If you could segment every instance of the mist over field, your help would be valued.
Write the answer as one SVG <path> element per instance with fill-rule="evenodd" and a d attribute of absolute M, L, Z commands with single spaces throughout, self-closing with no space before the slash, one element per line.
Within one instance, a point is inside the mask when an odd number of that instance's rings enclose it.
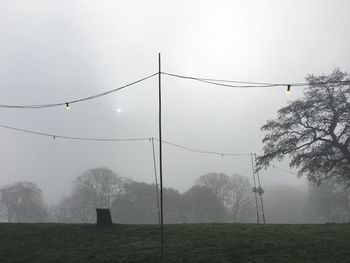
<path fill-rule="evenodd" d="M 186 76 L 274 83 L 300 83 L 309 74 L 330 74 L 336 67 L 346 72 L 350 70 L 349 55 L 350 38 L 348 32 L 350 22 L 348 1 L 231 1 L 214 2 L 210 1 L 127 1 L 0 1 L 0 105 L 29 105 L 66 102 L 114 89 L 158 72 L 158 51 L 162 57 L 162 71 Z M 267 121 L 276 117 L 276 112 L 287 103 L 302 96 L 305 87 L 293 87 L 290 94 L 286 96 L 286 87 L 258 88 L 231 88 L 162 75 L 163 140 L 194 149 L 221 153 L 248 154 L 240 156 L 198 153 L 167 144 L 163 144 L 163 169 L 164 187 L 176 190 L 179 196 L 185 195 L 197 182 L 198 178 L 209 173 L 222 173 L 230 177 L 238 173 L 247 179 L 253 188 L 253 175 L 250 153 L 262 154 L 264 133 L 260 129 Z M 0 127 L 2 141 L 0 186 L 8 186 L 20 181 L 33 182 L 42 192 L 44 203 L 49 208 L 57 205 L 73 192 L 77 177 L 90 169 L 105 167 L 127 180 L 150 185 L 155 184 L 151 141 L 146 140 L 117 142 L 75 141 L 36 135 Z M 0 125 L 44 133 L 77 137 L 110 138 L 158 138 L 158 78 L 156 76 L 137 84 L 100 98 L 70 105 L 69 111 L 65 106 L 39 109 L 0 108 Z M 275 161 L 266 169 L 260 170 L 260 179 L 264 194 L 267 222 L 282 223 L 325 222 L 335 220 L 331 215 L 325 215 L 320 219 L 310 218 L 305 212 L 309 203 L 310 187 L 305 177 L 297 178 L 297 170 L 289 167 L 287 158 L 280 162 Z M 255 223 L 254 211 L 244 220 Z M 224 217 L 219 220 L 231 223 L 232 217 Z M 155 139 L 155 153 L 157 157 L 159 144 Z M 227 210 L 232 204 L 222 202 Z M 288 215 L 282 211 L 297 211 Z"/>

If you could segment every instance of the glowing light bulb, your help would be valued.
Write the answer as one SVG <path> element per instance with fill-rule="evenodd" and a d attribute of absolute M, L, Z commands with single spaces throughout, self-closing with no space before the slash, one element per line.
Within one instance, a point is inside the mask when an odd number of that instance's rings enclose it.
<path fill-rule="evenodd" d="M 66 109 L 69 110 L 70 108 L 69 103 L 66 103 Z"/>
<path fill-rule="evenodd" d="M 286 93 L 289 94 L 291 93 L 291 85 L 287 85 L 287 88 Z"/>

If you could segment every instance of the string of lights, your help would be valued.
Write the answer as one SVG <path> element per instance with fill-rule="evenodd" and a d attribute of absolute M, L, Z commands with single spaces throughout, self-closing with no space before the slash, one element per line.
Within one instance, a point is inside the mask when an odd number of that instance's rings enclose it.
<path fill-rule="evenodd" d="M 94 99 L 116 92 L 151 78 L 157 75 L 161 74 L 166 75 L 172 77 L 184 79 L 197 81 L 208 84 L 226 87 L 235 88 L 264 88 L 283 87 L 287 87 L 287 93 L 291 92 L 291 87 L 306 87 L 312 85 L 314 86 L 319 85 L 333 84 L 346 85 L 350 84 L 350 80 L 339 81 L 335 81 L 308 83 L 301 83 L 303 82 L 295 83 L 277 83 L 255 82 L 234 80 L 230 80 L 198 77 L 180 75 L 172 73 L 162 72 L 158 72 L 148 76 L 125 85 L 117 88 L 100 93 L 90 96 L 78 99 L 65 101 L 56 103 L 42 104 L 22 105 L 18 105 L 0 104 L 0 108 L 19 109 L 38 109 L 65 106 L 68 110 L 71 105 L 77 103 Z"/>
<path fill-rule="evenodd" d="M 237 88 L 265 88 L 282 87 L 286 87 L 288 92 L 290 92 L 292 86 L 297 87 L 306 87 L 311 85 L 315 86 L 317 85 L 336 84 L 345 85 L 350 84 L 350 80 L 338 81 L 319 82 L 311 83 L 301 83 L 303 82 L 295 83 L 275 83 L 257 82 L 243 81 L 235 80 L 231 80 L 217 79 L 197 77 L 180 75 L 166 72 L 160 72 L 162 74 L 173 77 L 197 81 L 209 84 L 226 87 Z M 238 85 L 229 84 L 227 83 L 242 84 Z"/>
<path fill-rule="evenodd" d="M 0 108 L 22 109 L 34 109 L 49 108 L 53 107 L 64 106 L 68 109 L 69 109 L 71 104 L 73 104 L 98 98 L 121 90 L 134 85 L 141 82 L 151 78 L 159 74 L 157 72 L 141 79 L 135 81 L 127 84 L 123 86 L 110 90 L 90 96 L 74 100 L 71 100 L 62 102 L 47 104 L 26 105 L 10 105 L 0 104 Z"/>

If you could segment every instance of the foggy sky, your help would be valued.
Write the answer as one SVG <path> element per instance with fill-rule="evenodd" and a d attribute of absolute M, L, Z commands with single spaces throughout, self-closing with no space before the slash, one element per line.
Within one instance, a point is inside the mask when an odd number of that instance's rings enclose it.
<path fill-rule="evenodd" d="M 302 82 L 307 74 L 329 73 L 336 67 L 350 71 L 349 1 L 292 0 L 288 1 L 191 1 L 34 1 L 0 0 L 0 104 L 33 104 L 62 102 L 91 95 L 118 87 L 158 71 L 157 54 L 162 53 L 162 71 L 193 76 L 266 82 Z M 301 88 L 292 88 L 292 93 L 287 97 L 284 88 L 254 89 L 231 89 L 163 76 L 163 138 L 172 142 L 210 151 L 240 153 L 261 152 L 263 135 L 259 128 L 268 120 L 275 117 L 278 109 L 301 94 Z M 82 142 L 57 140 L 1 129 L 1 168 L 0 185 L 9 184 L 19 180 L 33 181 L 40 187 L 50 203 L 70 192 L 71 182 L 86 169 L 102 166 L 109 167 L 117 173 L 137 181 L 154 182 L 151 144 L 147 142 Z M 157 116 L 157 77 L 100 99 L 72 105 L 69 111 L 64 108 L 26 110 L 0 109 L 0 123 L 21 128 L 72 136 L 128 138 L 139 137 L 158 137 Z M 164 145 L 164 185 L 183 191 L 188 189 L 197 177 L 208 172 L 239 173 L 251 177 L 250 157 L 222 157 L 191 153 Z M 306 181 L 271 168 L 260 173 L 263 185 L 286 183 L 304 185 Z M 287 161 L 276 165 L 288 168 Z"/>

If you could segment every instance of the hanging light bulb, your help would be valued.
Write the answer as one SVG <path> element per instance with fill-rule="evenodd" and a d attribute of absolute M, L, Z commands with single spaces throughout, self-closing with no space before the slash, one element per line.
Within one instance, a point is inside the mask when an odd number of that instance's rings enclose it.
<path fill-rule="evenodd" d="M 66 104 L 66 109 L 69 110 L 70 108 L 68 101 Z"/>
<path fill-rule="evenodd" d="M 288 83 L 286 93 L 289 94 L 290 94 L 291 90 L 291 85 L 289 84 Z"/>

